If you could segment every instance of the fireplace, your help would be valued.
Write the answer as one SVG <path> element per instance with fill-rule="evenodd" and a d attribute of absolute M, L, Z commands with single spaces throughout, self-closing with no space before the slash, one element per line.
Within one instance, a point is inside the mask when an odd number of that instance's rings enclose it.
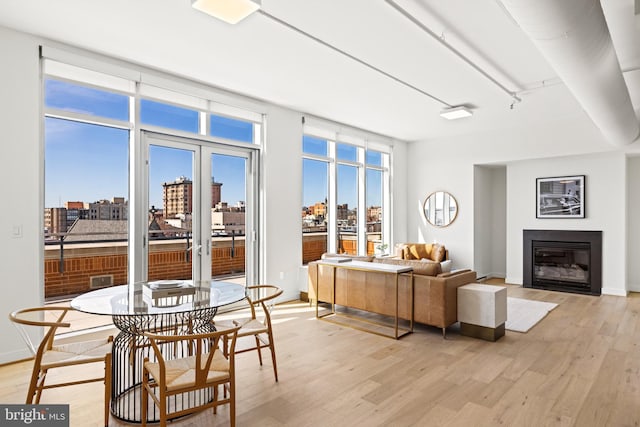
<path fill-rule="evenodd" d="M 536 230 L 523 230 L 523 287 L 569 292 L 594 295 L 601 295 L 602 247 L 602 231 Z"/>

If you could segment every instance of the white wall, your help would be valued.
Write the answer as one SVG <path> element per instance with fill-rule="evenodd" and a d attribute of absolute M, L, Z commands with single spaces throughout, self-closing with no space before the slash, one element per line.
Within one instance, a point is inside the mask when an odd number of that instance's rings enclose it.
<path fill-rule="evenodd" d="M 5 29 L 0 26 L 0 55 L 2 62 L 0 69 L 0 127 L 2 134 L 2 166 L 0 170 L 0 180 L 4 183 L 3 196 L 7 202 L 0 212 L 0 222 L 2 229 L 0 236 L 2 284 L 2 296 L 0 300 L 0 334 L 3 338 L 3 345 L 0 351 L 0 363 L 27 357 L 26 348 L 7 316 L 11 311 L 24 307 L 41 305 L 43 297 L 42 280 L 43 272 L 41 232 L 43 224 L 41 202 L 42 156 L 39 137 L 40 118 L 39 73 L 38 46 L 32 38 Z M 21 236 L 13 235 L 21 230 Z"/>
<path fill-rule="evenodd" d="M 507 165 L 506 184 L 506 280 L 512 283 L 522 283 L 522 228 L 598 229 L 603 231 L 604 245 L 603 274 L 603 293 L 625 295 L 627 270 L 626 257 L 626 191 L 627 183 L 625 154 L 605 141 L 586 116 L 567 118 L 544 126 L 485 133 L 410 143 L 407 154 L 409 170 L 408 191 L 408 240 L 431 241 L 436 240 L 445 244 L 449 250 L 455 268 L 475 268 L 476 252 L 480 250 L 490 250 L 490 243 L 475 242 L 476 228 L 492 223 L 492 218 L 474 218 L 476 197 L 474 193 L 475 165 Z M 574 173 L 587 175 L 587 217 L 583 220 L 535 220 L 535 178 Z M 447 190 L 455 196 L 459 205 L 459 216 L 451 226 L 441 229 L 426 224 L 420 208 L 421 203 L 428 194 L 436 190 Z M 491 179 L 487 176 L 480 176 L 484 187 Z M 478 268 L 487 271 L 486 260 Z M 634 221 L 634 214 L 629 214 L 629 222 Z M 486 207 L 479 210 L 488 216 Z M 640 244 L 629 241 L 630 246 Z"/>
<path fill-rule="evenodd" d="M 622 153 L 597 154 L 516 162 L 507 166 L 507 218 L 507 282 L 522 284 L 523 265 L 522 230 L 529 229 L 603 230 L 603 251 L 602 290 L 603 294 L 626 295 L 626 156 Z M 535 182 L 537 177 L 551 177 L 565 175 L 585 175 L 585 219 L 536 219 L 536 197 Z"/>
<path fill-rule="evenodd" d="M 640 292 L 640 221 L 637 219 L 640 218 L 640 157 L 629 157 L 627 160 L 627 180 L 628 184 L 627 191 L 627 242 L 628 288 L 629 291 Z"/>
<path fill-rule="evenodd" d="M 507 222 L 507 198 L 506 168 L 491 168 L 491 181 L 492 195 L 491 226 L 492 242 L 491 255 L 492 253 L 491 264 L 490 277 L 499 277 L 504 278 L 506 275 L 506 251 L 507 231 L 505 225 Z"/>
<path fill-rule="evenodd" d="M 479 277 L 505 277 L 506 269 L 506 167 L 500 167 L 474 166 L 474 267 Z"/>
<path fill-rule="evenodd" d="M 409 173 L 407 183 L 407 242 L 431 242 L 436 241 L 444 244 L 449 252 L 453 268 L 468 268 L 473 265 L 473 219 L 474 215 L 473 196 L 473 167 L 469 159 L 461 160 L 451 153 L 444 154 L 446 150 L 441 150 L 437 144 L 425 143 L 413 143 L 408 146 L 407 159 Z M 426 198 L 435 191 L 447 191 L 455 197 L 458 205 L 458 214 L 455 221 L 448 227 L 436 227 L 429 225 L 423 214 L 423 204 Z"/>
<path fill-rule="evenodd" d="M 267 113 L 267 131 L 264 156 L 262 164 L 264 169 L 261 194 L 264 210 L 263 224 L 265 228 L 263 235 L 265 239 L 262 253 L 263 259 L 265 283 L 274 284 L 284 288 L 283 300 L 299 299 L 299 268 L 302 263 L 301 220 L 302 194 L 302 131 L 301 114 L 277 107 L 270 107 Z"/>
<path fill-rule="evenodd" d="M 493 227 L 486 223 L 482 224 L 477 223 L 481 220 L 486 221 L 492 219 L 492 210 L 493 192 L 491 186 L 491 171 L 488 167 L 476 166 L 474 168 L 473 194 L 474 222 L 474 236 L 473 240 L 474 244 L 474 260 L 473 265 L 479 279 L 490 275 L 492 262 L 491 251 L 493 247 L 492 236 Z"/>
<path fill-rule="evenodd" d="M 392 229 L 392 241 L 390 247 L 393 253 L 392 249 L 396 243 L 407 242 L 408 231 L 407 222 L 407 214 L 409 206 L 407 196 L 408 175 L 407 156 L 407 144 L 404 142 L 396 141 L 393 148 L 391 171 L 391 202 L 393 206 Z"/>

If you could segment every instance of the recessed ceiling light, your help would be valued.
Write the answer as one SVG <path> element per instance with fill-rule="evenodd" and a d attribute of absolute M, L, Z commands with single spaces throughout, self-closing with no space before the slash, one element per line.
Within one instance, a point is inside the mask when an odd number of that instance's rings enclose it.
<path fill-rule="evenodd" d="M 258 10 L 261 6 L 261 0 L 192 0 L 192 7 L 202 12 L 206 13 L 230 24 L 235 24 L 245 18 L 252 13 Z"/>
<path fill-rule="evenodd" d="M 449 120 L 459 119 L 472 116 L 473 112 L 468 108 L 464 106 L 459 106 L 457 107 L 452 107 L 443 109 L 440 113 L 440 116 Z"/>

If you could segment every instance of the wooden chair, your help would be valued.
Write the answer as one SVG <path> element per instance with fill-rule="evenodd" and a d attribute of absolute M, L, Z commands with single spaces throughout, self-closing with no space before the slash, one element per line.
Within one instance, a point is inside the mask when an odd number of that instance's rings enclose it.
<path fill-rule="evenodd" d="M 262 348 L 270 348 L 274 372 L 275 380 L 277 382 L 278 378 L 276 358 L 271 317 L 271 311 L 276 298 L 283 293 L 282 289 L 273 285 L 257 285 L 247 287 L 247 298 L 251 312 L 251 318 L 243 320 L 233 320 L 232 324 L 240 327 L 238 334 L 238 338 L 247 337 L 254 337 L 255 341 L 255 345 L 247 348 L 243 348 L 235 351 L 236 354 L 252 351 L 257 351 L 260 365 L 262 366 Z M 216 327 L 228 327 L 228 323 L 224 322 L 215 322 Z"/>
<path fill-rule="evenodd" d="M 30 336 L 23 327 L 17 328 L 34 356 L 34 363 L 25 404 L 39 404 L 43 390 L 53 388 L 101 381 L 105 383 L 104 394 L 104 425 L 108 426 L 109 416 L 109 406 L 111 390 L 111 354 L 113 337 L 95 340 L 68 343 L 56 345 L 54 341 L 57 328 L 70 328 L 70 323 L 62 321 L 69 311 L 75 311 L 70 307 L 60 307 L 46 306 L 42 307 L 28 308 L 15 311 L 8 316 L 15 325 L 26 326 L 33 326 L 45 328 L 43 337 L 37 348 L 32 341 Z M 48 384 L 44 384 L 48 371 L 55 368 L 70 367 L 89 363 L 104 363 L 104 374 L 98 377 Z"/>
<path fill-rule="evenodd" d="M 161 427 L 166 427 L 167 420 L 210 408 L 212 408 L 215 415 L 218 405 L 230 404 L 230 424 L 235 427 L 235 376 L 234 357 L 236 338 L 239 327 L 205 333 L 181 335 L 161 334 L 147 332 L 143 333 L 150 341 L 158 362 L 151 362 L 147 356 L 144 360 L 143 367 L 141 410 L 142 427 L 146 425 L 149 395 L 159 410 Z M 213 388 L 213 399 L 192 396 L 185 398 L 168 399 L 171 397 L 204 390 Z M 218 347 L 223 339 L 231 342 L 227 353 Z M 176 353 L 188 356 L 168 359 L 163 355 L 163 351 L 173 357 Z M 219 397 L 218 388 L 221 384 L 224 390 L 223 399 Z M 177 407 L 178 403 L 186 402 L 192 403 L 187 407 Z"/>

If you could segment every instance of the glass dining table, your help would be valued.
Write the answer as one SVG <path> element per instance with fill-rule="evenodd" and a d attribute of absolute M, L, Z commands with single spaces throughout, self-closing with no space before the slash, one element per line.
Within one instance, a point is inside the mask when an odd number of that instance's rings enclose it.
<path fill-rule="evenodd" d="M 218 281 L 164 280 L 166 281 L 142 282 L 99 289 L 78 296 L 71 301 L 71 306 L 76 310 L 90 314 L 111 316 L 114 324 L 120 331 L 113 341 L 112 360 L 111 413 L 117 418 L 130 422 L 140 423 L 140 388 L 142 381 L 142 365 L 145 358 L 154 359 L 153 350 L 143 333 L 147 332 L 177 334 L 197 333 L 211 331 L 214 327 L 212 321 L 219 308 L 241 301 L 246 295 L 246 288 L 242 285 L 228 282 Z M 168 403 L 177 407 L 196 404 L 202 399 L 210 399 L 210 391 L 205 390 L 203 394 L 182 396 Z M 189 348 L 172 348 L 163 349 L 163 355 L 168 358 L 187 356 Z M 156 422 L 160 419 L 156 406 L 150 403 L 147 413 L 147 422 Z"/>

